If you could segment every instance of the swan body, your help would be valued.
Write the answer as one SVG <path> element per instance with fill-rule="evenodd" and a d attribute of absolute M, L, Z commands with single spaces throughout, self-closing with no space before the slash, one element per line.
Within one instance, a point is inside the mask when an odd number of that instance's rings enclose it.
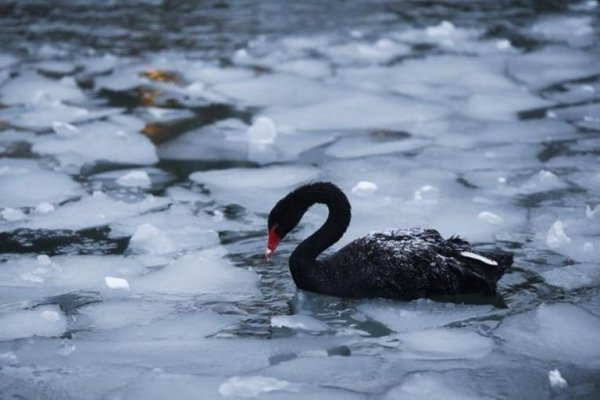
<path fill-rule="evenodd" d="M 317 259 L 320 253 L 340 239 L 350 223 L 351 209 L 347 198 L 339 188 L 330 182 L 315 182 L 300 187 L 291 192 L 277 203 L 269 215 L 268 227 L 269 237 L 266 255 L 271 255 L 281 239 L 298 224 L 302 216 L 312 204 L 321 203 L 327 205 L 329 212 L 328 218 L 322 227 L 297 246 L 290 257 L 289 264 L 292 277 L 297 286 L 304 290 L 347 298 L 366 298 L 379 297 L 397 299 L 409 299 L 460 294 L 472 294 L 493 295 L 496 291 L 496 283 L 512 263 L 512 255 L 504 252 L 487 253 L 473 250 L 468 242 L 458 237 L 444 239 L 436 230 L 418 228 L 400 229 L 370 234 L 355 240 L 333 254 Z"/>

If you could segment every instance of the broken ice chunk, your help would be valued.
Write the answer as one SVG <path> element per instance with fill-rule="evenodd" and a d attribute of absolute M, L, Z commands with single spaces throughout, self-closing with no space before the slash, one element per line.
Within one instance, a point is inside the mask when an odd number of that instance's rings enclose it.
<path fill-rule="evenodd" d="M 372 182 L 366 181 L 360 181 L 351 189 L 352 193 L 358 196 L 367 196 L 371 195 L 376 192 L 378 188 L 376 184 Z"/>
<path fill-rule="evenodd" d="M 425 31 L 428 36 L 435 37 L 445 37 L 449 36 L 454 32 L 456 28 L 451 22 L 447 21 L 442 21 L 439 25 L 435 26 L 431 26 L 427 27 Z"/>
<path fill-rule="evenodd" d="M 84 94 L 74 81 L 66 81 L 64 82 L 44 77 L 36 73 L 28 72 L 22 73 L 5 84 L 0 92 L 0 97 L 3 103 L 7 105 L 40 103 L 47 104 L 57 101 L 79 101 L 85 98 Z"/>
<path fill-rule="evenodd" d="M 600 214 L 600 206 L 596 206 L 593 210 L 591 207 L 591 206 L 586 204 L 586 208 L 585 212 L 588 219 L 592 219 L 596 218 L 596 216 Z"/>
<path fill-rule="evenodd" d="M 151 186 L 151 180 L 147 172 L 142 170 L 135 170 L 130 172 L 120 177 L 116 181 L 120 186 L 136 187 L 144 187 L 146 188 Z"/>
<path fill-rule="evenodd" d="M 43 255 L 38 255 L 36 259 L 38 264 L 42 266 L 48 266 L 52 264 L 52 262 L 49 256 L 45 255 L 41 254 Z"/>
<path fill-rule="evenodd" d="M 138 226 L 134 234 L 131 238 L 129 244 L 129 249 L 136 253 L 161 255 L 170 253 L 175 251 L 176 249 L 175 243 L 163 231 L 148 223 Z"/>
<path fill-rule="evenodd" d="M 549 371 L 548 378 L 549 378 L 550 386 L 553 388 L 558 388 L 563 389 L 567 387 L 568 385 L 567 381 L 563 378 L 559 370 L 558 369 L 554 369 L 554 370 Z"/>
<path fill-rule="evenodd" d="M 240 376 L 234 376 L 220 385 L 219 392 L 223 397 L 257 397 L 264 393 L 279 391 L 297 392 L 299 390 L 298 386 L 287 381 L 276 379 L 271 377 L 259 376 L 248 376 L 244 377 Z"/>
<path fill-rule="evenodd" d="M 52 310 L 44 310 L 46 311 L 42 311 L 41 315 L 45 320 L 53 322 L 59 321 L 61 317 L 60 318 L 60 314 L 56 311 Z"/>
<path fill-rule="evenodd" d="M 512 44 L 511 44 L 510 40 L 506 39 L 501 39 L 503 40 L 498 40 L 496 43 L 496 48 L 499 50 L 504 51 L 508 50 L 512 48 Z"/>
<path fill-rule="evenodd" d="M 548 232 L 546 239 L 547 246 L 553 249 L 557 249 L 564 245 L 572 242 L 571 238 L 568 236 L 564 230 L 564 226 L 562 220 L 557 220 L 551 227 Z"/>
<path fill-rule="evenodd" d="M 105 278 L 105 282 L 106 286 L 112 289 L 120 289 L 129 290 L 130 286 L 129 287 L 129 282 L 125 279 L 116 277 L 112 277 L 108 276 L 106 277 Z"/>
<path fill-rule="evenodd" d="M 276 316 L 271 316 L 271 326 L 281 328 L 297 329 L 301 330 L 312 331 L 324 331 L 328 329 L 326 324 L 314 318 L 307 315 L 280 315 Z"/>
<path fill-rule="evenodd" d="M 63 334 L 67 326 L 66 320 L 58 306 L 43 306 L 28 310 L 19 310 L 0 314 L 0 341 L 4 341 L 35 336 L 44 336 L 48 337 L 57 336 Z"/>
<path fill-rule="evenodd" d="M 54 205 L 48 202 L 43 202 L 39 204 L 38 204 L 35 209 L 36 211 L 37 212 L 41 214 L 46 214 L 50 212 L 54 211 L 55 208 Z"/>
<path fill-rule="evenodd" d="M 0 214 L 4 219 L 10 222 L 17 221 L 25 218 L 25 214 L 21 211 L 17 209 L 11 208 L 5 208 Z"/>
<path fill-rule="evenodd" d="M 428 204 L 434 204 L 438 203 L 439 199 L 439 189 L 434 186 L 430 185 L 424 185 L 419 189 L 415 191 L 414 196 L 414 201 L 418 202 L 422 202 Z"/>
<path fill-rule="evenodd" d="M 54 121 L 52 124 L 52 128 L 57 135 L 65 138 L 77 136 L 80 133 L 79 128 L 71 124 L 58 121 Z"/>
<path fill-rule="evenodd" d="M 249 141 L 258 144 L 273 144 L 277 135 L 277 129 L 274 123 L 270 118 L 266 117 L 258 117 L 248 129 L 247 132 Z"/>
<path fill-rule="evenodd" d="M 503 223 L 503 221 L 502 217 L 501 217 L 496 214 L 486 211 L 483 211 L 478 214 L 478 219 L 485 222 L 490 223 L 488 224 L 498 225 Z"/>

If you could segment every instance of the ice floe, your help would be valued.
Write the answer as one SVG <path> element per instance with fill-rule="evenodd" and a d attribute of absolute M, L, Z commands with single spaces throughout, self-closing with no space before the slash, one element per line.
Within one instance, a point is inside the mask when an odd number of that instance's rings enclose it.
<path fill-rule="evenodd" d="M 79 134 L 71 137 L 49 136 L 43 136 L 36 140 L 32 150 L 38 153 L 55 155 L 59 160 L 64 158 L 64 163 L 78 165 L 100 161 L 104 161 L 123 164 L 146 165 L 155 164 L 158 160 L 155 147 L 146 136 L 134 131 L 119 123 L 104 121 L 100 121 L 78 126 Z"/>
<path fill-rule="evenodd" d="M 548 375 L 550 386 L 553 388 L 564 389 L 568 387 L 568 383 L 567 382 L 562 376 L 559 370 L 558 369 L 554 369 L 554 370 L 549 371 Z"/>
<path fill-rule="evenodd" d="M 157 271 L 148 274 L 131 283 L 135 290 L 151 293 L 167 293 L 187 295 L 211 295 L 216 297 L 237 296 L 246 297 L 256 295 L 256 288 L 257 276 L 255 272 L 231 266 L 226 260 L 215 256 L 212 252 L 187 255 Z"/>
<path fill-rule="evenodd" d="M 67 175 L 43 169 L 36 161 L 25 159 L 0 159 L 0 192 L 2 192 L 2 196 L 0 196 L 0 207 L 34 207 L 43 202 L 57 203 L 81 194 L 80 185 Z"/>
<path fill-rule="evenodd" d="M 287 328 L 297 330 L 314 331 L 318 332 L 327 330 L 328 328 L 326 324 L 307 315 L 296 314 L 298 315 L 280 315 L 271 317 L 271 326 L 278 328 Z"/>
<path fill-rule="evenodd" d="M 367 316 L 386 325 L 391 329 L 398 332 L 413 331 L 441 327 L 451 324 L 498 313 L 493 307 L 489 306 L 469 305 L 437 302 L 425 299 L 419 299 L 407 303 L 403 303 L 381 300 L 364 301 L 357 309 Z"/>
<path fill-rule="evenodd" d="M 129 290 L 130 286 L 128 281 L 127 280 L 122 278 L 108 276 L 104 278 L 106 286 L 111 289 L 114 289 Z"/>
<path fill-rule="evenodd" d="M 226 202 L 248 206 L 255 210 L 264 210 L 272 206 L 265 203 L 265 199 L 275 201 L 287 189 L 308 181 L 313 180 L 319 176 L 319 172 L 316 168 L 304 166 L 271 166 L 259 169 L 249 168 L 236 168 L 193 173 L 190 177 L 192 181 L 202 184 L 217 198 Z M 260 192 L 260 198 L 256 196 Z"/>
<path fill-rule="evenodd" d="M 66 78 L 61 80 L 46 78 L 36 73 L 29 72 L 25 72 L 10 80 L 0 89 L 0 99 L 5 104 L 11 105 L 34 104 L 41 105 L 45 103 L 51 103 L 54 101 L 83 101 L 85 97 L 83 93 L 76 84 L 74 80 Z"/>
<path fill-rule="evenodd" d="M 268 393 L 276 391 L 289 391 L 293 392 L 298 391 L 298 386 L 286 381 L 264 376 L 251 376 L 237 377 L 237 376 L 229 379 L 219 386 L 219 393 L 224 397 L 231 397 L 254 398 L 264 393 Z"/>
<path fill-rule="evenodd" d="M 142 200 L 137 202 L 128 202 L 117 200 L 102 192 L 95 192 L 90 196 L 84 197 L 80 200 L 75 202 L 64 204 L 51 213 L 32 216 L 31 220 L 20 226 L 31 229 L 68 229 L 75 230 L 97 226 L 107 225 L 114 222 L 154 209 L 162 207 L 169 203 L 168 199 L 156 197 L 149 195 Z"/>
<path fill-rule="evenodd" d="M 176 251 L 176 246 L 172 239 L 163 232 L 151 224 L 145 223 L 146 224 L 139 225 L 130 239 L 129 246 L 130 250 L 137 253 L 154 254 L 162 255 Z"/>
<path fill-rule="evenodd" d="M 385 400 L 473 400 L 482 399 L 478 393 L 474 392 L 455 381 L 450 377 L 446 377 L 445 374 L 437 373 L 429 373 L 417 372 L 410 375 L 403 379 L 401 384 L 390 389 L 382 399 Z"/>
<path fill-rule="evenodd" d="M 61 335 L 66 331 L 67 323 L 65 316 L 61 311 L 58 306 L 42 306 L 31 309 L 25 310 L 3 311 L 0 315 L 0 341 L 4 341 L 38 336 L 43 337 L 43 336 L 56 337 Z"/>
<path fill-rule="evenodd" d="M 405 100 L 395 97 L 377 96 L 365 93 L 356 93 L 331 100 L 299 107 L 290 107 L 276 106 L 266 109 L 265 114 L 273 120 L 277 126 L 287 126 L 300 130 L 339 129 L 340 130 L 353 129 L 386 128 L 393 129 L 411 121 L 422 121 L 441 117 L 448 112 L 445 107 L 436 104 Z"/>
<path fill-rule="evenodd" d="M 558 360 L 576 363 L 583 365 L 593 365 L 597 367 L 600 356 L 600 339 L 595 333 L 600 327 L 600 318 L 577 306 L 566 303 L 560 304 L 543 304 L 531 311 L 513 316 L 504 320 L 496 331 L 497 336 L 507 341 L 507 346 L 523 354 L 547 360 Z"/>

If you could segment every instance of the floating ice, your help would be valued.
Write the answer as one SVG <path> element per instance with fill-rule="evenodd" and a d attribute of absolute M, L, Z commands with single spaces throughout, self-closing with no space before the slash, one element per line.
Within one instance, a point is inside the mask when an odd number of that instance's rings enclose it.
<path fill-rule="evenodd" d="M 595 263 L 583 263 L 574 265 L 557 267 L 547 271 L 544 271 L 541 275 L 548 284 L 568 290 L 572 290 L 587 287 L 592 287 L 600 283 L 600 269 Z"/>
<path fill-rule="evenodd" d="M 41 202 L 59 202 L 80 194 L 79 185 L 66 175 L 58 173 L 43 170 L 35 161 L 22 159 L 0 159 L 0 192 L 3 194 L 0 197 L 0 207 L 20 207 L 35 206 Z"/>
<path fill-rule="evenodd" d="M 107 53 L 100 57 L 96 57 L 86 58 L 79 61 L 79 65 L 81 65 L 88 73 L 95 74 L 100 74 L 109 72 L 117 65 L 118 59 L 114 55 Z"/>
<path fill-rule="evenodd" d="M 25 108 L 21 107 L 8 108 L 0 111 L 0 116 L 13 126 L 25 129 L 29 129 L 37 131 L 42 131 L 51 128 L 53 123 L 58 120 L 64 123 L 73 123 L 95 118 L 100 118 L 108 114 L 115 113 L 111 109 L 100 111 L 91 111 L 85 108 L 63 104 L 62 102 L 54 102 L 49 104 L 29 106 Z"/>
<path fill-rule="evenodd" d="M 513 48 L 511 43 L 510 40 L 506 39 L 501 39 L 503 40 L 498 40 L 496 43 L 496 47 L 498 50 L 505 51 Z"/>
<path fill-rule="evenodd" d="M 184 70 L 180 72 L 190 81 L 198 81 L 213 84 L 224 83 L 238 81 L 246 81 L 255 77 L 255 73 L 251 69 L 232 67 L 223 67 L 211 65 L 198 65 L 194 68 Z"/>
<path fill-rule="evenodd" d="M 398 336 L 402 342 L 401 346 L 402 352 L 400 355 L 402 358 L 415 359 L 442 360 L 447 359 L 477 359 L 482 358 L 489 354 L 492 350 L 494 345 L 491 339 L 469 331 L 445 328 L 427 330 L 401 333 Z"/>
<path fill-rule="evenodd" d="M 327 149 L 326 154 L 336 157 L 342 158 L 361 157 L 399 152 L 412 151 L 425 146 L 428 142 L 421 139 L 389 140 L 378 141 L 368 137 L 362 137 L 343 138 L 333 144 Z"/>
<path fill-rule="evenodd" d="M 391 329 L 397 332 L 410 331 L 441 327 L 450 324 L 496 313 L 492 306 L 469 305 L 437 302 L 426 299 L 419 299 L 407 303 L 383 300 L 376 300 L 364 301 L 359 305 L 358 310 L 371 318 L 384 324 Z"/>
<path fill-rule="evenodd" d="M 53 322 L 59 321 L 61 318 L 61 314 L 59 314 L 59 312 L 52 310 L 46 310 L 41 313 L 41 317 L 48 321 Z"/>
<path fill-rule="evenodd" d="M 154 301 L 147 301 L 129 298 L 125 300 L 120 299 L 109 301 L 105 301 L 88 305 L 80 309 L 81 315 L 91 318 L 90 325 L 96 329 L 116 329 L 130 326 L 147 325 L 156 320 L 164 317 L 175 311 L 173 306 L 166 303 Z"/>
<path fill-rule="evenodd" d="M 135 171 L 131 171 L 120 177 L 115 181 L 121 186 L 136 187 L 142 187 L 146 188 L 151 186 L 151 180 L 147 172 L 142 170 Z"/>
<path fill-rule="evenodd" d="M 46 61 L 37 64 L 37 69 L 41 72 L 48 74 L 57 75 L 66 75 L 70 74 L 74 72 L 76 67 L 72 64 L 67 62 L 57 61 Z"/>
<path fill-rule="evenodd" d="M 415 202 L 420 202 L 428 204 L 438 204 L 440 192 L 439 189 L 432 185 L 425 185 L 418 189 L 414 193 L 413 198 Z"/>
<path fill-rule="evenodd" d="M 600 71 L 600 67 L 597 64 L 593 55 L 582 51 L 561 46 L 546 46 L 540 50 L 517 56 L 509 62 L 508 67 L 510 73 L 518 79 L 536 87 L 540 87 L 565 80 L 573 80 L 596 74 Z"/>
<path fill-rule="evenodd" d="M 560 121 L 554 121 L 546 119 L 535 119 L 534 120 L 503 122 L 493 122 L 477 129 L 478 138 L 472 138 L 475 140 L 480 140 L 486 143 L 504 143 L 509 140 L 513 142 L 528 143 L 534 143 L 547 142 L 555 140 L 570 139 L 576 137 L 576 129 L 570 124 Z"/>
<path fill-rule="evenodd" d="M 216 91 L 230 97 L 238 100 L 245 104 L 259 106 L 301 106 L 334 99 L 348 95 L 352 91 L 341 86 L 327 85 L 317 81 L 288 75 L 278 74 L 263 74 L 256 78 L 249 80 L 218 84 L 213 87 Z"/>
<path fill-rule="evenodd" d="M 215 226 L 215 221 L 208 215 L 204 213 L 194 214 L 189 208 L 179 205 L 173 205 L 167 210 L 159 210 L 155 212 L 123 218 L 110 224 L 112 234 L 116 236 L 127 236 L 134 235 L 136 239 L 130 242 L 130 250 L 136 253 L 149 254 L 166 254 L 175 251 L 204 248 L 216 245 L 220 242 L 216 230 L 224 226 Z"/>
<path fill-rule="evenodd" d="M 55 209 L 54 205 L 48 202 L 42 202 L 35 207 L 35 211 L 38 213 L 42 214 L 46 214 L 55 210 Z"/>
<path fill-rule="evenodd" d="M 38 255 L 36 259 L 39 265 L 44 266 L 50 266 L 52 263 L 51 259 L 46 255 Z"/>
<path fill-rule="evenodd" d="M 455 32 L 456 28 L 451 22 L 447 21 L 442 21 L 439 25 L 426 27 L 425 33 L 432 37 L 446 37 L 451 35 Z"/>
<path fill-rule="evenodd" d="M 401 384 L 388 391 L 382 400 L 481 400 L 485 398 L 467 389 L 464 384 L 457 381 L 449 377 L 445 377 L 443 373 L 430 372 L 426 373 L 421 372 L 408 375 Z"/>
<path fill-rule="evenodd" d="M 219 393 L 225 397 L 242 397 L 247 398 L 258 397 L 263 394 L 278 391 L 296 392 L 299 390 L 298 386 L 286 381 L 264 376 L 247 376 L 243 377 L 239 376 L 235 376 L 222 383 L 219 388 Z"/>
<path fill-rule="evenodd" d="M 338 45 L 329 46 L 326 51 L 329 57 L 337 64 L 347 64 L 354 65 L 362 63 L 372 64 L 375 63 L 384 63 L 400 56 L 406 55 L 410 53 L 410 47 L 405 44 L 396 42 L 387 38 L 382 38 L 372 43 L 362 41 L 356 42 L 350 42 Z"/>
<path fill-rule="evenodd" d="M 176 249 L 175 243 L 165 233 L 154 226 L 146 223 L 138 226 L 129 243 L 129 249 L 135 253 L 163 255 L 174 252 Z"/>
<path fill-rule="evenodd" d="M 478 214 L 478 219 L 485 222 L 490 223 L 488 224 L 498 225 L 503 223 L 503 218 L 498 215 L 488 211 L 483 211 Z"/>
<path fill-rule="evenodd" d="M 352 193 L 358 196 L 369 196 L 376 192 L 378 187 L 375 183 L 367 181 L 359 181 L 351 190 Z"/>
<path fill-rule="evenodd" d="M 540 172 L 532 176 L 526 181 L 522 184 L 519 190 L 524 193 L 534 193 L 553 190 L 562 189 L 568 187 L 567 183 L 560 179 L 557 175 L 550 171 L 545 170 L 541 170 Z"/>
<path fill-rule="evenodd" d="M 97 226 L 106 225 L 119 220 L 146 212 L 153 209 L 162 207 L 170 202 L 167 199 L 148 196 L 141 201 L 131 203 L 113 199 L 107 195 L 101 192 L 95 192 L 92 196 L 86 197 L 76 202 L 69 203 L 61 206 L 52 213 L 32 216 L 32 220 L 22 225 L 22 227 L 33 229 L 71 229 L 75 230 Z"/>
<path fill-rule="evenodd" d="M 276 67 L 279 70 L 295 74 L 307 78 L 322 78 L 331 74 L 331 69 L 327 62 L 315 59 L 301 59 L 284 62 Z"/>
<path fill-rule="evenodd" d="M 0 214 L 4 219 L 10 222 L 21 220 L 25 218 L 26 218 L 26 216 L 21 210 L 12 208 L 4 208 Z"/>
<path fill-rule="evenodd" d="M 13 299 L 21 301 L 23 296 L 32 295 L 36 297 L 52 296 L 80 290 L 97 290 L 105 287 L 105 277 L 112 276 L 130 277 L 142 273 L 145 269 L 141 263 L 132 258 L 104 255 L 106 256 L 54 256 L 46 261 L 47 256 L 39 256 L 45 258 L 22 257 L 9 263 L 3 264 L 0 273 L 0 284 L 5 295 L 14 296 Z"/>
<path fill-rule="evenodd" d="M 598 205 L 592 209 L 590 205 L 586 204 L 585 214 L 588 219 L 595 219 L 597 215 L 600 215 L 600 205 Z"/>
<path fill-rule="evenodd" d="M 7 54 L 0 54 L 0 69 L 6 68 L 12 65 L 17 62 L 17 60 L 14 56 Z"/>
<path fill-rule="evenodd" d="M 53 123 L 52 121 L 52 127 L 55 133 L 59 136 L 68 138 L 69 137 L 77 136 L 78 135 L 80 131 L 79 130 L 76 126 L 66 123 L 58 121 L 54 121 Z"/>
<path fill-rule="evenodd" d="M 422 121 L 441 117 L 447 112 L 446 108 L 437 104 L 420 102 L 413 99 L 407 100 L 390 96 L 379 96 L 362 93 L 358 93 L 350 95 L 337 96 L 332 100 L 300 107 L 283 107 L 278 105 L 268 109 L 265 113 L 279 126 L 288 126 L 298 129 L 309 130 L 332 129 L 362 129 L 377 128 L 382 129 L 386 128 L 393 129 L 409 121 Z"/>
<path fill-rule="evenodd" d="M 135 282 L 135 287 L 138 291 L 154 293 L 173 293 L 198 295 L 203 294 L 210 294 L 218 297 L 249 296 L 256 294 L 256 288 L 257 276 L 254 272 L 244 269 L 233 267 L 225 260 L 206 252 L 202 252 L 192 255 L 187 255 L 160 270 L 149 273 Z"/>
<path fill-rule="evenodd" d="M 593 365 L 597 367 L 600 363 L 600 338 L 596 333 L 600 328 L 600 319 L 596 316 L 575 305 L 563 303 L 564 304 L 542 304 L 537 309 L 510 317 L 504 319 L 496 331 L 497 336 L 507 341 L 507 346 L 513 351 L 547 360 L 558 360 L 586 365 Z"/>
<path fill-rule="evenodd" d="M 293 187 L 301 183 L 316 179 L 319 175 L 319 170 L 313 167 L 297 166 L 272 166 L 258 169 L 254 168 L 237 168 L 193 173 L 190 177 L 192 181 L 202 184 L 211 191 L 212 195 L 222 201 L 242 205 L 257 211 L 269 208 L 281 197 L 285 190 Z"/>
<path fill-rule="evenodd" d="M 286 328 L 303 330 L 310 331 L 316 331 L 318 332 L 327 330 L 328 328 L 326 324 L 312 317 L 305 315 L 297 314 L 299 315 L 287 315 L 271 316 L 271 326 L 279 328 Z"/>
<path fill-rule="evenodd" d="M 592 44 L 594 30 L 592 26 L 593 21 L 591 17 L 552 16 L 543 19 L 534 24 L 530 29 L 531 35 L 537 38 L 555 41 L 567 42 L 572 45 L 577 46 L 582 46 Z"/>
<path fill-rule="evenodd" d="M 73 162 L 73 154 L 79 158 L 79 163 L 92 162 L 101 160 L 125 164 L 144 165 L 153 164 L 159 160 L 154 146 L 147 137 L 119 124 L 106 121 L 100 121 L 78 126 L 79 134 L 69 138 L 46 136 L 41 137 L 33 143 L 33 152 L 56 155 L 59 159 L 62 157 Z"/>
<path fill-rule="evenodd" d="M 546 238 L 546 243 L 549 247 L 553 249 L 557 249 L 572 242 L 572 239 L 568 236 L 564 230 L 564 226 L 562 220 L 557 220 L 551 227 L 548 232 Z"/>
<path fill-rule="evenodd" d="M 111 289 L 122 289 L 129 290 L 130 286 L 129 287 L 129 282 L 125 279 L 116 277 L 112 277 L 108 276 L 104 278 L 106 286 L 110 288 Z"/>
<path fill-rule="evenodd" d="M 247 132 L 249 140 L 254 143 L 261 144 L 272 144 L 277 136 L 277 129 L 275 125 L 271 119 L 266 117 L 259 117 L 254 120 L 253 124 L 249 127 Z"/>
<path fill-rule="evenodd" d="M 158 121 L 162 122 L 169 121 L 174 121 L 192 117 L 195 115 L 192 111 L 185 109 L 177 109 L 154 107 L 146 107 L 145 110 L 151 117 L 152 121 L 156 122 Z"/>
<path fill-rule="evenodd" d="M 58 306 L 42 306 L 29 310 L 25 310 L 11 311 L 0 313 L 0 341 L 4 341 L 39 336 L 54 337 L 62 335 L 66 331 L 67 325 L 66 319 L 60 310 Z"/>
<path fill-rule="evenodd" d="M 226 119 L 211 125 L 205 126 L 199 129 L 192 130 L 163 144 L 159 148 L 159 154 L 161 159 L 185 160 L 203 160 L 207 161 L 226 160 L 246 160 L 248 156 L 248 137 L 247 132 L 249 127 L 245 123 L 238 119 Z"/>
<path fill-rule="evenodd" d="M 559 370 L 558 369 L 554 369 L 554 370 L 549 371 L 548 375 L 549 381 L 551 387 L 554 388 L 564 389 L 568 387 L 568 383 L 567 382 L 562 376 Z"/>
<path fill-rule="evenodd" d="M 60 81 L 46 78 L 36 73 L 25 72 L 10 80 L 0 90 L 0 98 L 2 103 L 10 105 L 23 104 L 38 104 L 51 103 L 54 101 L 79 101 L 85 98 L 82 92 L 72 80 Z"/>

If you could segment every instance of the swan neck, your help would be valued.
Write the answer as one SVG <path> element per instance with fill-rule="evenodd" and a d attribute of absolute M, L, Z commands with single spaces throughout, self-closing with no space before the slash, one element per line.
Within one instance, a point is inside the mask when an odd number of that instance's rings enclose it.
<path fill-rule="evenodd" d="M 297 246 L 290 259 L 290 264 L 295 260 L 305 264 L 309 262 L 314 264 L 318 255 L 335 243 L 340 240 L 349 225 L 351 217 L 351 209 L 349 201 L 342 191 L 333 185 L 327 190 L 316 190 L 308 193 L 305 205 L 307 209 L 316 204 L 323 204 L 327 206 L 328 210 L 328 217 L 322 226 L 315 232 Z"/>

